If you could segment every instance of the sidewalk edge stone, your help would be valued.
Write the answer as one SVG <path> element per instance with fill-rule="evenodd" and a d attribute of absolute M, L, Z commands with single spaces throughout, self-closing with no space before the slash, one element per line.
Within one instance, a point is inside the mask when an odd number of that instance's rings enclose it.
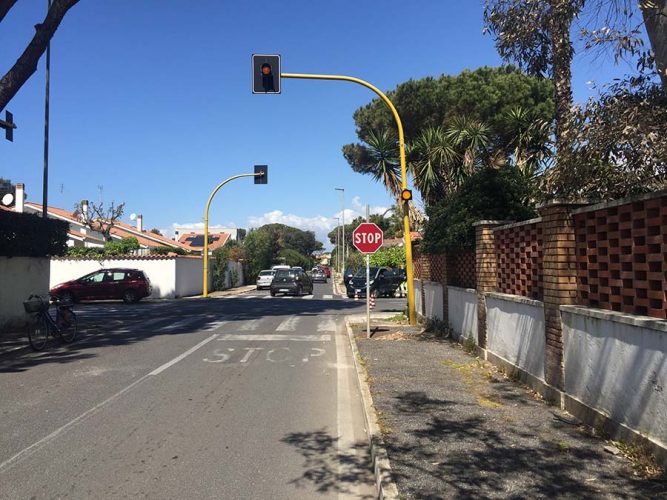
<path fill-rule="evenodd" d="M 355 341 L 352 329 L 350 325 L 351 316 L 346 319 L 346 327 L 352 351 L 359 386 L 363 401 L 364 414 L 368 431 L 368 436 L 374 475 L 378 492 L 378 499 L 394 500 L 399 498 L 397 487 L 391 476 L 391 467 L 387 452 L 380 431 L 376 415 L 370 390 L 365 378 L 365 370 L 359 365 L 360 354 Z"/>

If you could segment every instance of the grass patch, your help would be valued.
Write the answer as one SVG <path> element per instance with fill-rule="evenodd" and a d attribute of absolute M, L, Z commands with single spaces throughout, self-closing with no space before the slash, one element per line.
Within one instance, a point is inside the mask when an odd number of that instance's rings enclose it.
<path fill-rule="evenodd" d="M 387 318 L 384 319 L 384 321 L 394 322 L 397 323 L 401 323 L 399 324 L 405 323 L 408 321 L 408 317 L 403 313 L 399 313 L 394 316 Z"/>
<path fill-rule="evenodd" d="M 481 407 L 491 409 L 498 409 L 502 407 L 503 406 L 500 402 L 496 401 L 484 396 L 478 395 L 478 403 Z"/>
<path fill-rule="evenodd" d="M 569 443 L 565 442 L 559 442 L 557 445 L 560 451 L 563 452 L 567 452 L 570 450 L 571 446 Z"/>

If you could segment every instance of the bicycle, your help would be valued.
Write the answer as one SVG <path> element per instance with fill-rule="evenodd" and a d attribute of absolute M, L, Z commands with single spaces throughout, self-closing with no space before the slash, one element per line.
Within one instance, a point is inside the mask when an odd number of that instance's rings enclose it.
<path fill-rule="evenodd" d="M 59 302 L 56 298 L 51 297 L 47 300 L 40 296 L 36 295 L 31 295 L 27 300 L 23 302 L 24 308 L 27 313 L 33 314 L 34 324 L 30 329 L 28 335 L 28 339 L 31 346 L 35 351 L 41 351 L 46 345 L 49 335 L 54 336 L 54 333 L 58 335 L 63 342 L 70 343 L 74 341 L 76 337 L 78 329 L 77 317 L 72 308 L 72 304 Z M 55 318 L 50 314 L 49 309 L 52 303 L 56 306 Z"/>

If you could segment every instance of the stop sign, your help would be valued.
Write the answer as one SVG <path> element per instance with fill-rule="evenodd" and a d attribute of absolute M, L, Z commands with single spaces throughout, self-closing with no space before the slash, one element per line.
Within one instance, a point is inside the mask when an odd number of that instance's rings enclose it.
<path fill-rule="evenodd" d="M 354 245 L 361 253 L 368 254 L 374 253 L 383 245 L 383 232 L 375 223 L 362 223 L 352 232 L 352 240 Z"/>

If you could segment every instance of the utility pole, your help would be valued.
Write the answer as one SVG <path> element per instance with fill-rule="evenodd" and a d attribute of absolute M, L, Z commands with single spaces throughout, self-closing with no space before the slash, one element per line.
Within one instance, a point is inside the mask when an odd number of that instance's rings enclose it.
<path fill-rule="evenodd" d="M 46 219 L 48 210 L 48 164 L 49 142 L 49 105 L 50 83 L 50 41 L 48 41 L 46 49 L 46 72 L 45 76 L 46 80 L 45 89 L 45 112 L 44 135 L 44 153 L 43 176 L 43 200 L 42 217 Z M 51 0 L 47 0 L 47 16 L 51 6 Z"/>

